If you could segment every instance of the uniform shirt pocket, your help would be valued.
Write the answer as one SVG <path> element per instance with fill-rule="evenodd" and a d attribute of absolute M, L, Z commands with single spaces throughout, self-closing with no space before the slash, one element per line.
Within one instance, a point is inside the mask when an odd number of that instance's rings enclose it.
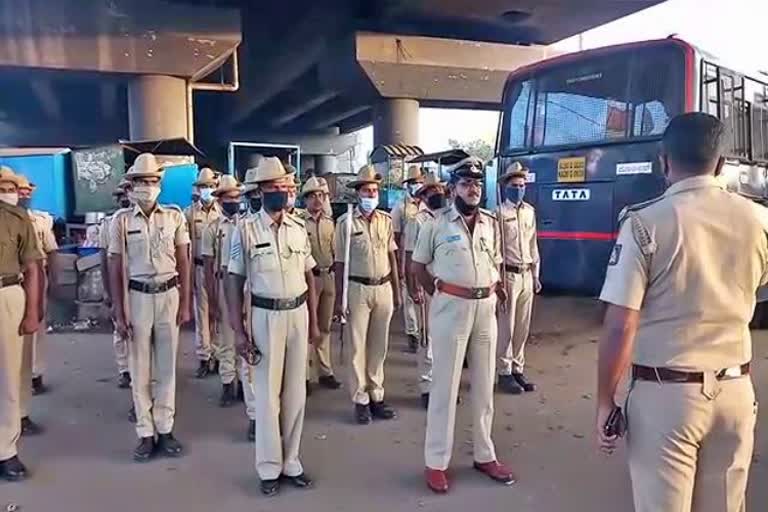
<path fill-rule="evenodd" d="M 249 258 L 255 272 L 259 272 L 275 270 L 277 267 L 276 256 L 276 252 L 272 243 L 268 242 L 254 244 L 249 250 Z"/>

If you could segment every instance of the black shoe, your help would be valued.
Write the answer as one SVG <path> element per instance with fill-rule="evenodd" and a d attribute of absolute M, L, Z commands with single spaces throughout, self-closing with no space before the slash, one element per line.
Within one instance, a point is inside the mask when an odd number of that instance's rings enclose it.
<path fill-rule="evenodd" d="M 156 446 L 155 442 L 154 437 L 144 437 L 140 439 L 138 446 L 134 450 L 133 457 L 136 462 L 146 462 L 155 454 Z"/>
<path fill-rule="evenodd" d="M 325 388 L 334 390 L 339 389 L 342 385 L 335 377 L 333 374 L 328 376 L 320 376 L 318 380 L 319 385 Z"/>
<path fill-rule="evenodd" d="M 372 417 L 376 419 L 389 420 L 397 418 L 397 415 L 394 409 L 382 401 L 383 402 L 370 402 L 370 409 Z"/>
<path fill-rule="evenodd" d="M 512 375 L 516 381 L 525 392 L 532 392 L 536 390 L 536 386 L 525 378 L 524 374 L 520 373 L 513 373 Z"/>
<path fill-rule="evenodd" d="M 137 420 L 136 411 L 134 406 L 132 406 L 129 411 L 128 416 L 129 421 L 134 424 L 136 424 Z"/>
<path fill-rule="evenodd" d="M 242 381 L 238 381 L 237 390 L 237 400 L 241 402 L 244 402 L 245 398 L 244 390 L 244 386 Z"/>
<path fill-rule="evenodd" d="M 355 417 L 358 424 L 365 425 L 370 424 L 372 420 L 371 411 L 369 405 L 355 404 Z"/>
<path fill-rule="evenodd" d="M 129 372 L 122 372 L 119 376 L 117 384 L 117 387 L 121 389 L 129 389 L 131 386 L 131 377 Z"/>
<path fill-rule="evenodd" d="M 23 463 L 19 459 L 17 455 L 11 458 L 0 462 L 0 478 L 12 482 L 23 480 L 27 478 L 27 470 Z"/>
<path fill-rule="evenodd" d="M 180 457 L 183 453 L 183 446 L 179 441 L 175 439 L 172 433 L 158 435 L 157 448 L 159 453 L 168 457 Z"/>
<path fill-rule="evenodd" d="M 313 391 L 313 387 L 312 383 L 308 380 L 306 382 L 306 396 L 308 397 L 312 395 Z"/>
<path fill-rule="evenodd" d="M 223 384 L 222 394 L 220 398 L 220 407 L 229 407 L 235 404 L 236 399 L 236 395 L 235 386 L 233 382 L 228 384 Z"/>
<path fill-rule="evenodd" d="M 408 335 L 408 351 L 411 353 L 418 353 L 420 343 L 419 341 L 419 337 L 415 335 Z"/>
<path fill-rule="evenodd" d="M 247 436 L 248 441 L 253 442 L 255 441 L 255 432 L 256 424 L 255 420 L 249 420 L 249 425 L 248 429 Z"/>
<path fill-rule="evenodd" d="M 271 480 L 261 480 L 260 487 L 262 494 L 268 497 L 274 496 L 278 494 L 280 486 L 280 479 L 273 479 Z"/>
<path fill-rule="evenodd" d="M 288 482 L 295 487 L 299 488 L 306 489 L 312 488 L 314 484 L 312 480 L 304 473 L 300 474 L 301 475 L 293 476 L 281 475 L 281 479 Z"/>
<path fill-rule="evenodd" d="M 196 378 L 201 379 L 207 378 L 211 373 L 211 366 L 210 361 L 200 361 L 199 366 L 195 374 Z"/>
<path fill-rule="evenodd" d="M 220 368 L 220 364 L 218 359 L 212 359 L 211 362 L 211 372 L 214 374 L 218 375 L 219 373 Z"/>
<path fill-rule="evenodd" d="M 34 422 L 27 416 L 21 419 L 21 436 L 33 436 L 43 434 L 44 430 L 42 427 Z"/>
<path fill-rule="evenodd" d="M 428 409 L 429 403 L 430 394 L 428 393 L 422 393 L 421 396 L 421 403 L 422 407 L 426 410 Z"/>
<path fill-rule="evenodd" d="M 42 376 L 39 376 L 32 379 L 32 395 L 39 395 L 47 392 L 48 388 L 44 385 Z"/>
<path fill-rule="evenodd" d="M 517 395 L 523 393 L 523 389 L 513 375 L 498 375 L 498 386 L 501 391 L 508 394 Z"/>

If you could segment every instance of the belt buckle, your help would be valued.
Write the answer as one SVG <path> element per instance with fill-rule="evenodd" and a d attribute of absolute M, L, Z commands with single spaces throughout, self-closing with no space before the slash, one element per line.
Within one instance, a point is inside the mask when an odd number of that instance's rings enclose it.
<path fill-rule="evenodd" d="M 484 295 L 484 290 L 480 288 L 475 288 L 472 290 L 472 294 L 473 298 L 478 299 L 482 299 Z"/>
<path fill-rule="evenodd" d="M 277 300 L 277 305 L 278 309 L 290 309 L 290 302 L 292 302 L 292 299 L 286 299 L 282 298 Z"/>
<path fill-rule="evenodd" d="M 737 366 L 726 368 L 718 372 L 718 378 L 733 378 L 742 376 L 741 368 L 742 367 Z"/>

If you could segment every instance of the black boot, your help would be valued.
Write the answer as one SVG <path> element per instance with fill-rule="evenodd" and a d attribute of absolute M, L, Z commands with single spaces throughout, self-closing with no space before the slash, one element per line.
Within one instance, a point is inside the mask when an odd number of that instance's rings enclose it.
<path fill-rule="evenodd" d="M 237 388 L 237 400 L 243 403 L 245 399 L 244 386 L 242 381 L 238 381 Z"/>
<path fill-rule="evenodd" d="M 422 393 L 421 396 L 421 402 L 423 409 L 427 410 L 429 405 L 429 401 L 430 395 L 429 393 Z"/>
<path fill-rule="evenodd" d="M 255 441 L 255 432 L 256 424 L 255 420 L 249 420 L 249 425 L 247 435 L 248 441 L 252 442 Z"/>
<path fill-rule="evenodd" d="M 137 423 L 137 419 L 135 407 L 131 405 L 131 407 L 128 414 L 128 418 L 130 422 L 134 424 Z"/>
<path fill-rule="evenodd" d="M 7 481 L 20 481 L 26 479 L 27 475 L 27 470 L 23 463 L 19 459 L 17 455 L 12 458 L 0 461 L 0 479 L 3 479 Z"/>
<path fill-rule="evenodd" d="M 158 435 L 157 447 L 159 453 L 167 457 L 180 457 L 183 453 L 183 446 L 178 440 L 177 441 L 172 433 Z"/>
<path fill-rule="evenodd" d="M 371 401 L 370 404 L 370 409 L 372 417 L 376 419 L 389 420 L 397 418 L 397 415 L 394 409 L 392 408 L 383 401 L 379 402 L 375 402 Z"/>
<path fill-rule="evenodd" d="M 280 485 L 280 479 L 273 479 L 271 480 L 261 480 L 260 487 L 262 494 L 268 497 L 274 496 L 278 494 Z"/>
<path fill-rule="evenodd" d="M 118 379 L 117 387 L 121 389 L 129 389 L 131 386 L 131 378 L 129 372 L 121 372 Z"/>
<path fill-rule="evenodd" d="M 419 338 L 418 336 L 409 334 L 407 337 L 408 337 L 408 351 L 411 353 L 417 353 L 419 348 Z"/>
<path fill-rule="evenodd" d="M 42 376 L 32 378 L 32 395 L 39 395 L 44 393 L 48 391 L 48 388 L 44 384 Z"/>
<path fill-rule="evenodd" d="M 304 473 L 300 474 L 301 475 L 293 476 L 281 475 L 281 479 L 288 482 L 295 487 L 303 489 L 307 489 L 312 488 L 314 484 L 311 478 Z"/>
<path fill-rule="evenodd" d="M 138 445 L 134 450 L 133 457 L 136 462 L 147 462 L 153 456 L 155 452 L 156 446 L 154 438 L 150 436 L 141 438 Z"/>
<path fill-rule="evenodd" d="M 29 416 L 21 418 L 21 436 L 33 436 L 43 434 L 44 430 L 41 426 L 32 421 Z"/>
<path fill-rule="evenodd" d="M 236 398 L 236 394 L 235 387 L 234 383 L 229 383 L 227 384 L 223 384 L 222 394 L 220 398 L 220 407 L 229 407 L 235 404 Z"/>
<path fill-rule="evenodd" d="M 513 373 L 512 375 L 516 381 L 525 392 L 532 392 L 536 390 L 536 386 L 525 378 L 524 374 L 520 373 Z"/>
<path fill-rule="evenodd" d="M 336 379 L 334 375 L 327 376 L 320 376 L 318 380 L 319 385 L 325 388 L 335 390 L 340 388 L 342 384 Z"/>
<path fill-rule="evenodd" d="M 498 386 L 501 391 L 508 394 L 518 395 L 522 393 L 523 389 L 514 377 L 513 375 L 498 375 Z"/>
<path fill-rule="evenodd" d="M 199 379 L 203 379 L 209 376 L 211 372 L 211 368 L 210 361 L 200 361 L 199 366 L 196 372 L 195 376 Z"/>
<path fill-rule="evenodd" d="M 370 424 L 372 419 L 371 415 L 371 411 L 369 405 L 355 404 L 355 417 L 358 424 L 365 425 Z"/>
<path fill-rule="evenodd" d="M 211 362 L 212 363 L 211 368 L 212 373 L 218 375 L 220 370 L 220 364 L 218 359 L 212 359 Z"/>

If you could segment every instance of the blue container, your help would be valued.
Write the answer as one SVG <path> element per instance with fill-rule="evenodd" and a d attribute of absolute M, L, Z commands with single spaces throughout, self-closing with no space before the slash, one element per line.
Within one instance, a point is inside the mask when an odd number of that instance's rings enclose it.
<path fill-rule="evenodd" d="M 197 178 L 198 168 L 197 164 L 186 164 L 167 167 L 163 175 L 161 183 L 161 192 L 158 200 L 161 204 L 178 206 L 183 209 L 191 204 L 191 197 L 193 185 Z"/>
<path fill-rule="evenodd" d="M 69 157 L 69 150 L 56 150 L 50 154 L 18 155 L 13 155 L 11 150 L 5 149 L 0 157 L 0 164 L 10 167 L 16 173 L 24 176 L 37 186 L 31 202 L 31 208 L 47 212 L 56 220 L 66 220 L 71 213 L 71 207 L 73 203 L 68 185 L 70 182 L 68 161 Z"/>

